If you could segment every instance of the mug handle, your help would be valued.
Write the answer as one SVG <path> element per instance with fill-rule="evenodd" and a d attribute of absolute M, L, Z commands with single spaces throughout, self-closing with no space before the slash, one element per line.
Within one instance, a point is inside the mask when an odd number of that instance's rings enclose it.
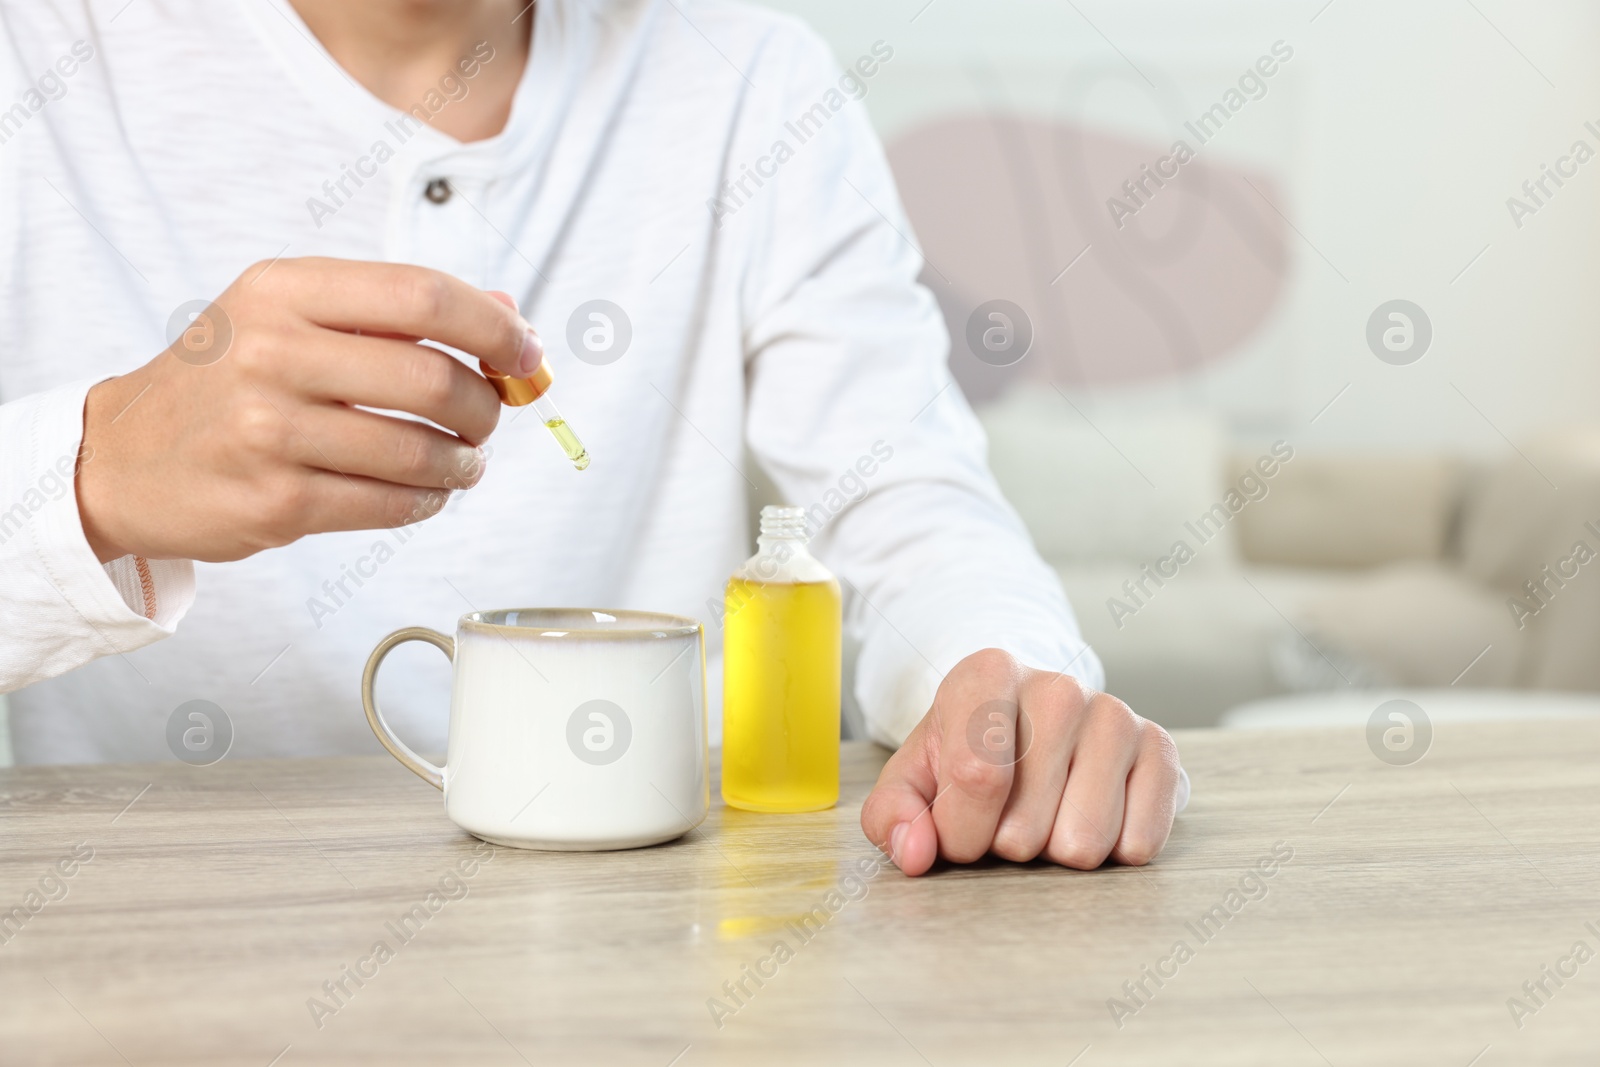
<path fill-rule="evenodd" d="M 408 627 L 390 633 L 377 644 L 367 661 L 362 680 L 362 699 L 367 720 L 378 740 L 400 763 L 436 788 L 443 791 L 443 770 L 419 756 L 393 733 L 376 702 L 374 688 L 378 668 L 389 652 L 402 643 L 414 640 L 427 642 L 440 649 L 453 663 L 455 646 L 453 638 L 425 627 Z"/>

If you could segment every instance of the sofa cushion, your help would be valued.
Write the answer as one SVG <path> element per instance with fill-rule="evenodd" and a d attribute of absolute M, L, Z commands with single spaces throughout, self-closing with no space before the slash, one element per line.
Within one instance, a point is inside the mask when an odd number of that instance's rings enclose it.
<path fill-rule="evenodd" d="M 1285 690 L 1273 677 L 1269 653 L 1288 627 L 1282 619 L 1244 580 L 1238 569 L 1185 570 L 1158 589 L 1146 583 L 1153 595 L 1142 597 L 1131 615 L 1108 602 L 1134 605 L 1123 584 L 1140 578 L 1134 563 L 1103 562 L 1056 568 L 1086 637 L 1105 667 L 1107 690 L 1128 702 L 1135 711 L 1168 727 L 1210 726 L 1230 706 Z"/>
<path fill-rule="evenodd" d="M 1111 560 L 1145 562 L 1167 555 L 1180 537 L 1197 542 L 1185 529 L 1225 497 L 1226 449 L 1223 428 L 1213 416 L 1190 411 L 1126 413 L 1092 409 L 1082 400 L 1069 401 L 1049 386 L 1030 385 L 1019 388 L 978 412 L 989 439 L 989 461 L 1002 490 L 1026 523 L 1041 554 L 1051 561 L 1077 563 Z M 1231 521 L 1197 550 L 1192 566 L 1204 569 L 1238 562 Z"/>
<path fill-rule="evenodd" d="M 1460 540 L 1463 572 L 1497 591 L 1502 613 L 1519 627 L 1526 646 L 1518 684 L 1535 688 L 1600 689 L 1600 521 L 1600 427 L 1551 432 L 1527 442 L 1492 469 L 1465 509 Z"/>
<path fill-rule="evenodd" d="M 1128 564 L 1102 563 L 1057 567 L 1084 634 L 1104 663 L 1108 688 L 1141 714 L 1173 727 L 1212 725 L 1224 710 L 1244 702 L 1291 691 L 1367 688 L 1386 685 L 1489 686 L 1513 684 L 1523 641 L 1494 593 L 1439 565 L 1403 564 L 1366 573 L 1331 569 L 1260 567 L 1184 572 L 1141 595 L 1139 570 Z"/>
<path fill-rule="evenodd" d="M 1600 427 L 1548 433 L 1526 443 L 1516 455 L 1508 455 L 1487 472 L 1480 487 L 1471 496 L 1463 516 L 1461 538 L 1463 569 L 1479 580 L 1513 593 L 1553 561 L 1552 553 L 1564 554 L 1581 538 L 1600 549 L 1600 539 L 1585 524 L 1593 520 L 1600 527 Z"/>
<path fill-rule="evenodd" d="M 1300 632 L 1273 652 L 1278 676 L 1288 688 L 1303 689 L 1385 685 L 1422 686 L 1509 686 L 1516 682 L 1523 653 L 1523 638 L 1496 592 L 1473 582 L 1458 571 L 1436 564 L 1412 563 L 1347 574 L 1342 579 L 1299 591 L 1284 608 Z"/>
<path fill-rule="evenodd" d="M 1455 512 L 1458 478 L 1456 465 L 1445 458 L 1353 455 L 1321 456 L 1300 452 L 1272 479 L 1269 496 L 1243 511 L 1237 527 L 1241 554 L 1251 563 L 1299 567 L 1365 567 L 1406 560 L 1432 560 L 1441 557 Z M 1235 462 L 1241 471 L 1255 457 Z"/>

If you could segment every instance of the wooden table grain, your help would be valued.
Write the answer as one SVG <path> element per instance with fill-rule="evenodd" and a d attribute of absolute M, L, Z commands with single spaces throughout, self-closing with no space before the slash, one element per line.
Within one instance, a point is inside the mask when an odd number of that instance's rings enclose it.
<path fill-rule="evenodd" d="M 993 862 L 910 881 L 888 867 L 875 875 L 856 818 L 884 753 L 864 744 L 846 746 L 844 798 L 832 812 L 762 817 L 715 807 L 706 825 L 670 846 L 607 855 L 489 851 L 445 821 L 438 795 L 387 758 L 10 769 L 0 773 L 0 1054 L 6 1064 L 604 1064 L 693 1067 L 700 1064 L 1308 1064 L 1595 1064 L 1600 1051 L 1600 723 L 1439 724 L 1428 756 L 1407 768 L 1380 763 L 1357 730 L 1178 733 L 1196 795 L 1154 865 L 1087 872 Z"/>

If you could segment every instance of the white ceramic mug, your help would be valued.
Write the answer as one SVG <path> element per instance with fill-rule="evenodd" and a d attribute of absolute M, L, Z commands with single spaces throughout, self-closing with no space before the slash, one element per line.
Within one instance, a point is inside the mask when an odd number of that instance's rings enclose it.
<path fill-rule="evenodd" d="M 551 608 L 472 612 L 459 619 L 455 639 L 422 626 L 395 631 L 378 643 L 366 665 L 361 690 L 367 718 L 379 741 L 404 765 L 443 792 L 447 817 L 471 834 L 496 844 L 532 849 L 597 850 L 638 847 L 675 839 L 703 821 L 710 807 L 703 632 L 697 620 L 639 611 Z M 393 648 L 408 640 L 423 640 L 441 649 L 454 663 L 447 756 L 442 769 L 424 760 L 391 732 L 373 694 L 379 664 Z"/>

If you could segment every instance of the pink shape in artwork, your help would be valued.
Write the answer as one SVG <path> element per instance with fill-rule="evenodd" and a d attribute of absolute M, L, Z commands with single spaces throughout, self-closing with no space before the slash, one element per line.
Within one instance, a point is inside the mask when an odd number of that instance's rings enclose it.
<path fill-rule="evenodd" d="M 1127 139 L 1069 124 L 1005 116 L 957 116 L 934 122 L 897 139 L 887 150 L 908 213 L 929 264 L 922 277 L 939 299 L 952 334 L 952 369 L 971 400 L 995 396 L 1019 376 L 1077 387 L 1169 379 L 1225 359 L 1262 324 L 1282 293 L 1289 261 L 1281 188 L 1268 175 L 1212 162 L 1214 149 L 1184 138 L 1194 157 L 1178 167 L 1171 146 Z M 1008 299 L 1027 312 L 1036 334 L 1028 357 L 1014 367 L 990 367 L 967 351 L 967 320 L 977 306 L 992 299 Z M 1131 195 L 1123 182 L 1139 182 Z"/>

